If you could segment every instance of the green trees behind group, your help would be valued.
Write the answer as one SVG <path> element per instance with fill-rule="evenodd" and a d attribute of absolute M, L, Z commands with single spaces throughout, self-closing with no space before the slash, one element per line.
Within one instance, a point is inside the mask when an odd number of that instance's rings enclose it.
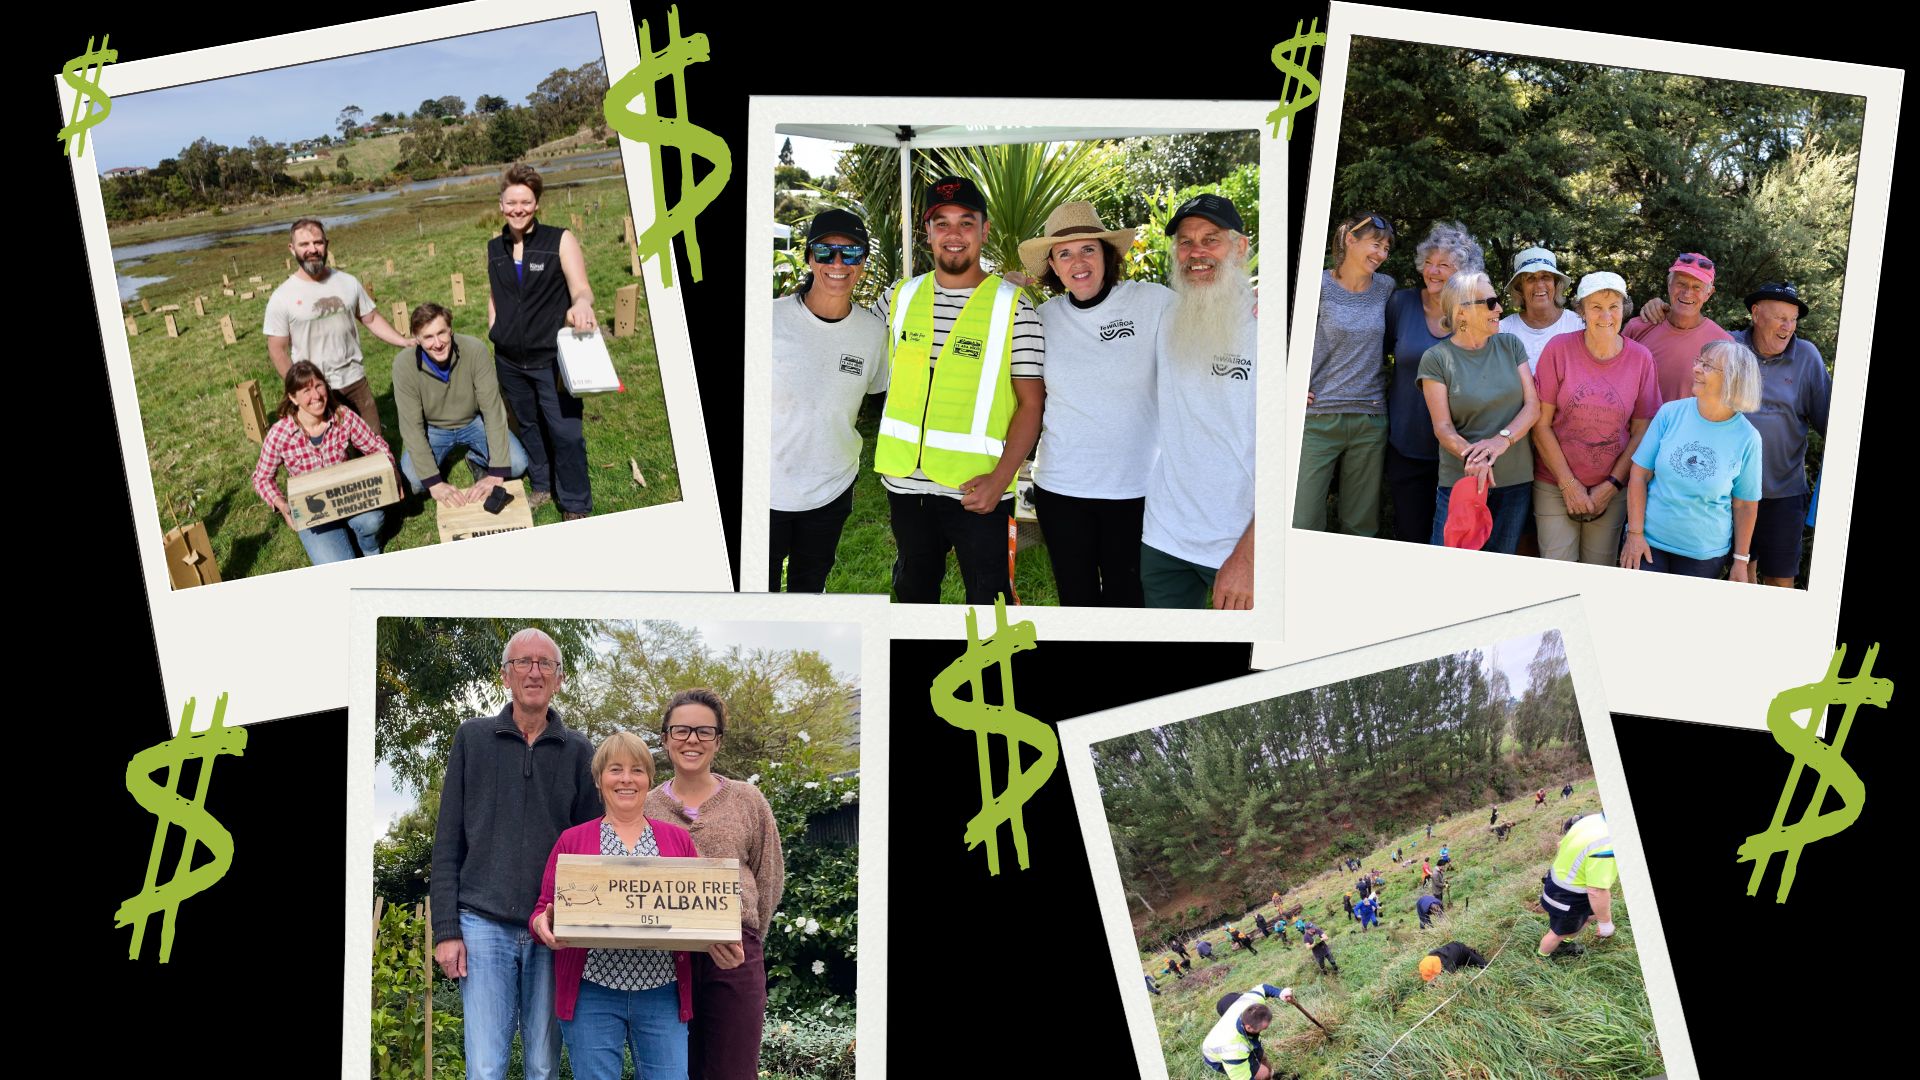
<path fill-rule="evenodd" d="M 1320 871 L 1339 854 L 1365 854 L 1384 833 L 1444 807 L 1478 799 L 1485 788 L 1501 793 L 1521 782 L 1504 760 L 1507 753 L 1562 742 L 1584 753 L 1585 743 L 1560 634 L 1547 633 L 1529 670 L 1529 684 L 1516 704 L 1503 673 L 1476 651 L 1452 654 L 1109 740 L 1094 746 L 1095 770 L 1123 881 L 1134 904 L 1151 913 L 1159 901 L 1184 889 L 1224 889 L 1226 897 L 1250 902 Z"/>
<path fill-rule="evenodd" d="M 253 135 L 245 146 L 226 146 L 202 136 L 141 175 L 103 179 L 102 190 L 108 221 L 116 222 L 230 205 L 254 198 L 290 194 L 331 184 L 350 184 L 360 180 L 412 180 L 432 178 L 466 166 L 516 160 L 531 147 L 571 134 L 583 126 L 603 127 L 602 102 L 609 85 L 603 60 L 597 59 L 575 68 L 555 70 L 539 83 L 524 106 L 510 107 L 502 96 L 479 94 L 470 114 L 465 100 L 454 94 L 423 100 L 410 117 L 383 111 L 372 119 L 377 124 L 403 126 L 398 158 L 384 175 L 356 174 L 341 156 L 341 148 L 361 144 L 354 138 L 367 114 L 359 105 L 345 105 L 334 122 L 342 138 L 323 135 L 315 142 L 331 148 L 332 160 L 292 163 L 290 147 Z"/>
<path fill-rule="evenodd" d="M 1402 235 L 1383 271 L 1411 284 L 1416 244 L 1438 220 L 1461 220 L 1486 249 L 1488 271 L 1503 286 L 1515 252 L 1538 243 L 1556 251 L 1562 268 L 1575 277 L 1601 269 L 1623 274 L 1635 304 L 1665 292 L 1666 269 L 1679 251 L 1703 251 L 1718 263 L 1717 290 L 1706 312 L 1729 329 L 1747 325 L 1742 297 L 1766 280 L 1793 280 L 1812 307 L 1799 329 L 1832 360 L 1864 116 L 1860 98 L 1773 86 L 1356 37 L 1346 84 L 1334 189 L 1334 218 L 1366 210 L 1388 215 Z"/>

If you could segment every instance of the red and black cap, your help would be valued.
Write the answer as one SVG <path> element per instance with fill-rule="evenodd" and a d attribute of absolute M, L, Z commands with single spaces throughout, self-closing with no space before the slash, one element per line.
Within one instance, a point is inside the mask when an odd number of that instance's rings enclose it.
<path fill-rule="evenodd" d="M 1202 193 L 1186 201 L 1177 209 L 1165 228 L 1165 235 L 1173 237 L 1183 219 L 1193 216 L 1199 216 L 1223 228 L 1242 233 L 1246 231 L 1242 220 L 1233 203 L 1225 197 L 1210 193 Z"/>
<path fill-rule="evenodd" d="M 969 179 L 957 176 L 944 176 L 930 183 L 927 188 L 926 206 L 922 216 L 923 223 L 941 205 L 956 205 L 979 212 L 984 220 L 988 214 L 984 197 L 977 186 Z"/>

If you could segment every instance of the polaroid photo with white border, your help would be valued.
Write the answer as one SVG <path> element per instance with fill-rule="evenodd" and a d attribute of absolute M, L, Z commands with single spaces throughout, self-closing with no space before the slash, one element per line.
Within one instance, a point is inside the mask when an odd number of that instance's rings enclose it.
<path fill-rule="evenodd" d="M 1065 99 L 867 98 L 753 96 L 749 99 L 746 240 L 744 445 L 742 499 L 742 589 L 762 591 L 768 555 L 772 391 L 772 274 L 775 143 L 785 134 L 896 148 L 956 147 L 1009 142 L 1049 142 L 1217 131 L 1248 131 L 1258 137 L 1260 178 L 1260 249 L 1273 266 L 1287 267 L 1286 143 L 1271 136 L 1272 102 Z M 1031 619 L 1046 638 L 1074 640 L 1148 640 L 1249 641 L 1283 635 L 1283 548 L 1289 530 L 1269 526 L 1256 532 L 1254 604 L 1250 611 L 1198 611 L 1021 605 L 1019 618 Z M 1265 419 L 1279 414 L 1286 351 L 1285 318 L 1270 311 L 1258 324 L 1259 366 L 1266 374 L 1256 380 L 1255 522 L 1278 522 L 1283 507 L 1278 485 L 1263 481 L 1288 472 L 1279 425 Z M 956 604 L 893 604 L 893 623 L 897 637 L 952 638 L 963 635 Z M 905 236 L 874 237 L 871 242 L 898 248 L 909 241 Z M 1032 547 L 1020 558 L 1045 558 L 1044 551 Z M 906 128 L 914 133 L 908 144 L 899 137 Z M 1115 229 L 1142 223 L 1108 222 Z"/>
<path fill-rule="evenodd" d="M 1201 1042 L 1215 1021 L 1215 991 L 1245 991 L 1252 980 L 1241 978 L 1207 987 L 1198 1030 L 1191 1032 L 1190 1045 L 1164 1046 L 1155 1020 L 1155 1000 L 1143 985 L 1143 955 L 1170 956 L 1165 948 L 1137 939 L 1129 897 L 1132 886 L 1122 876 L 1095 766 L 1097 744 L 1155 729 L 1224 722 L 1217 714 L 1481 649 L 1485 685 L 1517 663 L 1522 682 L 1506 676 L 1513 699 L 1523 698 L 1527 664 L 1538 653 L 1502 654 L 1497 666 L 1488 652 L 1492 647 L 1528 639 L 1544 644 L 1546 633 L 1557 630 L 1584 735 L 1595 794 L 1599 796 L 1618 860 L 1618 903 L 1630 908 L 1631 944 L 1637 951 L 1665 1075 L 1689 1078 L 1698 1075 L 1656 900 L 1579 597 L 1548 602 L 1416 634 L 1064 722 L 1060 726 L 1062 749 L 1099 902 L 1103 930 L 1141 1074 L 1149 1079 L 1168 1076 L 1167 1060 L 1191 1058 L 1200 1067 Z M 1517 921 L 1502 941 L 1476 940 L 1466 944 L 1491 955 L 1491 965 L 1561 963 L 1536 956 L 1546 910 L 1538 906 L 1539 881 L 1519 882 L 1512 871 L 1490 885 L 1514 897 L 1533 897 L 1515 910 Z M 1509 826 L 1524 822 L 1518 842 L 1538 849 L 1538 869 L 1545 873 L 1564 815 L 1554 812 L 1561 772 L 1547 790 L 1541 817 L 1527 796 L 1548 781 L 1536 777 L 1519 777 L 1519 791 L 1506 799 Z M 1468 868 L 1500 849 L 1491 824 L 1480 819 L 1486 804 L 1475 803 L 1437 821 L 1465 849 L 1461 836 L 1472 837 L 1472 850 L 1459 852 Z M 1409 890 L 1420 892 L 1407 875 L 1421 872 L 1417 860 L 1398 864 L 1367 861 L 1393 857 L 1368 855 L 1363 871 L 1390 865 L 1384 889 L 1392 901 L 1383 909 L 1404 928 L 1411 914 Z M 1315 883 L 1333 865 L 1337 852 L 1329 847 L 1325 858 L 1285 875 L 1275 867 L 1275 875 L 1303 895 L 1317 885 L 1324 889 L 1352 888 L 1343 862 L 1331 884 Z M 1285 1007 L 1276 1010 L 1266 1058 L 1277 1074 L 1285 1070 L 1284 1048 L 1277 1052 L 1273 1043 L 1295 1037 L 1312 1041 L 1312 1025 Z M 1413 840 L 1368 838 L 1389 845 L 1408 842 L 1416 859 L 1436 854 L 1444 837 L 1423 838 L 1418 822 L 1407 825 Z M 1334 1000 L 1319 990 L 1342 976 L 1316 973 L 1310 961 L 1296 984 L 1324 1001 Z M 1408 980 L 1416 951 L 1388 960 L 1379 981 Z M 1358 947 L 1360 931 L 1330 937 L 1335 964 L 1342 950 Z M 1329 915 L 1317 907 L 1301 914 L 1344 926 L 1336 890 Z M 1462 920 L 1483 917 L 1483 895 L 1463 897 Z M 1600 949 L 1591 925 L 1567 937 L 1589 950 Z M 1445 915 L 1430 943 L 1436 947 L 1450 939 Z M 1440 987 L 1449 1004 L 1468 975 Z M 1396 1040 L 1375 1070 L 1387 1064 L 1401 1044 Z M 1403 1061 L 1399 1066 L 1408 1076 L 1419 1074 L 1419 1066 Z M 1193 960 L 1194 974 L 1204 974 L 1211 967 L 1203 960 Z M 1442 1018 L 1447 1007 L 1438 997 L 1432 1003 Z M 1362 1071 L 1362 1065 L 1344 1061 L 1345 1071 Z M 1410 927 L 1380 933 L 1424 933 Z M 1303 958 L 1289 956 L 1272 962 L 1276 966 Z"/>
<path fill-rule="evenodd" d="M 1495 554 L 1291 529 L 1287 556 L 1291 626 L 1312 626 L 1313 642 L 1256 643 L 1253 666 L 1264 668 L 1419 630 L 1439 618 L 1464 619 L 1575 592 L 1584 594 L 1611 706 L 1625 713 L 1761 728 L 1771 695 L 1801 676 L 1815 679 L 1835 633 L 1850 527 L 1903 74 L 1895 70 L 1670 42 L 1333 2 L 1298 270 L 1292 345 L 1296 357 L 1312 356 L 1327 236 L 1337 215 L 1363 209 L 1334 205 L 1334 174 L 1354 37 L 1374 38 L 1828 92 L 1864 98 L 1864 119 L 1835 356 L 1816 535 L 1805 589 L 1786 589 Z M 1305 401 L 1311 365 L 1302 361 L 1290 373 L 1286 402 Z M 1287 448 L 1297 453 L 1304 437 L 1303 409 L 1285 411 Z M 1782 668 L 1782 658 L 1799 656 L 1810 666 L 1797 673 Z M 1499 289 L 1510 268 L 1487 266 Z M 1399 235 L 1395 249 L 1419 243 L 1420 235 Z M 1296 476 L 1285 484 L 1290 523 Z M 1687 674 L 1701 669 L 1718 673 L 1706 681 Z M 1575 265 L 1573 275 L 1608 269 Z M 1426 224 L 1395 222 L 1406 232 Z"/>
<path fill-rule="evenodd" d="M 95 128 L 72 166 L 90 271 L 92 300 L 99 319 L 161 671 L 169 699 L 225 691 L 240 703 L 238 724 L 345 706 L 348 688 L 336 681 L 287 678 L 284 636 L 260 630 L 295 616 L 303 626 L 334 627 L 344 622 L 351 587 L 508 587 L 536 579 L 541 586 L 580 589 L 729 589 L 731 585 L 684 312 L 677 291 L 664 285 L 658 258 L 645 262 L 642 279 L 681 498 L 676 502 L 380 555 L 177 589 L 171 586 L 162 535 L 213 511 L 163 521 L 120 297 L 95 149 L 103 140 L 110 146 L 124 106 Z M 450 6 L 154 58 L 132 59 L 106 67 L 101 85 L 117 97 L 334 60 L 381 65 L 380 51 L 526 26 L 527 8 L 502 0 Z M 637 34 L 628 5 L 610 0 L 564 0 L 539 12 L 541 22 L 588 16 L 611 84 L 639 64 Z M 618 151 L 637 236 L 653 221 L 652 171 L 644 146 L 622 139 Z M 234 390 L 223 382 L 211 413 L 199 419 L 204 437 L 248 444 Z M 303 637 L 303 655 L 320 671 L 346 671 L 345 637 L 324 631 Z M 268 416 L 282 396 L 257 323 L 242 326 L 241 348 L 257 349 Z M 191 331 L 218 351 L 222 337 L 211 304 Z M 369 333 L 361 337 L 368 365 L 384 365 L 394 353 Z M 273 223 L 282 233 L 296 215 L 244 210 L 249 225 Z M 551 191 L 541 208 L 551 218 L 568 222 L 568 204 Z M 589 469 L 617 468 L 621 477 L 640 474 L 623 453 L 616 464 L 589 459 Z M 616 297 L 595 296 L 596 317 L 611 329 Z M 279 283 L 278 266 L 258 284 L 235 279 L 238 288 L 269 290 Z M 467 275 L 467 290 L 479 300 L 488 288 L 485 272 Z M 57 77 L 65 115 L 75 108 L 75 90 Z M 382 272 L 375 263 L 351 268 L 377 287 Z M 468 303 L 458 329 L 471 333 L 478 308 Z M 259 501 L 244 482 L 228 502 Z M 382 295 L 375 310 L 384 318 L 398 296 Z M 399 433 L 389 425 L 386 433 L 397 460 Z M 339 105 L 354 99 L 353 85 L 342 85 Z M 449 91 L 473 92 L 472 78 Z M 588 453 L 593 454 L 593 423 L 588 420 Z"/>
<path fill-rule="evenodd" d="M 869 595 L 789 598 L 737 594 L 355 589 L 352 593 L 349 642 L 351 651 L 347 784 L 347 834 L 342 1058 L 345 1077 L 367 1077 L 370 1069 L 374 888 L 373 848 L 405 800 L 391 767 L 376 759 L 376 708 L 381 619 L 569 619 L 673 623 L 672 633 L 699 632 L 702 647 L 723 644 L 753 652 L 793 649 L 816 652 L 836 676 L 854 683 L 850 745 L 857 761 L 858 931 L 856 988 L 857 1076 L 864 1080 L 884 1076 L 887 1050 L 888 917 L 886 909 L 889 784 L 889 639 L 886 601 Z M 617 725 L 625 731 L 657 732 L 660 702 L 632 702 L 635 714 Z M 376 786 L 391 788 L 386 805 L 377 803 Z M 786 918 L 806 916 L 788 905 Z"/>

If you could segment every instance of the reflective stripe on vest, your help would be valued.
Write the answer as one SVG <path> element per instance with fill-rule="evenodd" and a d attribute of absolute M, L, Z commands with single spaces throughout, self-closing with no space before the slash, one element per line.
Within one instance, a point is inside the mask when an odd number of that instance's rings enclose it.
<path fill-rule="evenodd" d="M 1237 1024 L 1244 1011 L 1253 1004 L 1269 1004 L 1270 1000 L 1263 992 L 1264 985 L 1241 994 L 1228 1008 L 1216 1023 L 1202 1049 L 1203 1058 L 1209 1062 L 1230 1065 L 1245 1063 L 1251 1055 L 1257 1036 L 1249 1036 L 1241 1032 Z"/>
<path fill-rule="evenodd" d="M 1567 890 L 1578 892 L 1587 888 L 1581 881 L 1583 863 L 1589 858 L 1612 858 L 1614 854 L 1609 828 L 1602 815 L 1594 814 L 1578 821 L 1562 841 L 1551 868 L 1551 876 L 1554 883 Z"/>
<path fill-rule="evenodd" d="M 938 362 L 931 361 L 934 293 L 922 290 L 927 274 L 902 282 L 893 298 L 890 313 L 889 358 L 894 380 L 879 428 L 875 457 L 876 472 L 905 477 L 917 467 L 929 478 L 950 488 L 998 467 L 1015 402 L 1009 374 L 1018 288 L 992 275 L 977 286 L 950 328 Z M 958 341 L 978 342 L 973 349 L 955 349 Z"/>

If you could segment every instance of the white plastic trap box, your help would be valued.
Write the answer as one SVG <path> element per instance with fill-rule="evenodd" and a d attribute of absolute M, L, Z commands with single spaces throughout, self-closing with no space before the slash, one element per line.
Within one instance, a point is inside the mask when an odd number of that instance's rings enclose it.
<path fill-rule="evenodd" d="M 563 328 L 557 333 L 558 361 L 563 382 L 570 393 L 576 396 L 620 391 L 624 389 L 615 371 L 603 336 L 598 329 L 588 334 L 577 334 L 569 328 Z"/>

